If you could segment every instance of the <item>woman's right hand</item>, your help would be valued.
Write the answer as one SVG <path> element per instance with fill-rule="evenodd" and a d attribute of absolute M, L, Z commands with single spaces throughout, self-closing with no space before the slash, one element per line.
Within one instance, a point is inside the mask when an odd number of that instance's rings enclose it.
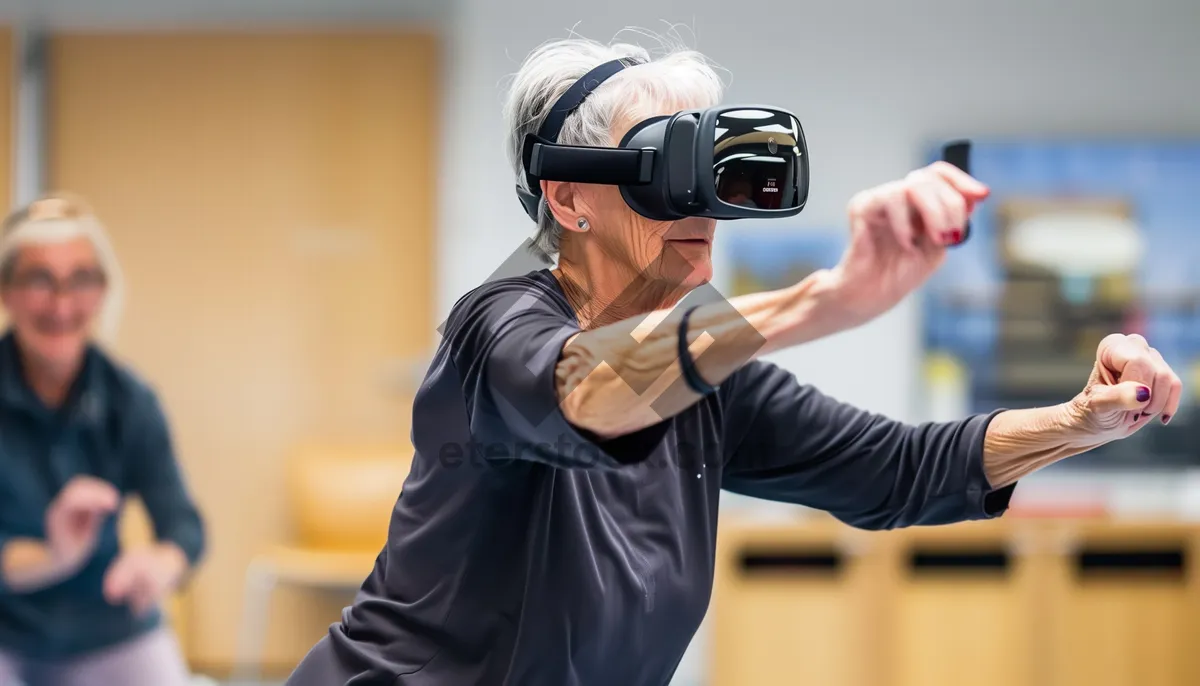
<path fill-rule="evenodd" d="M 862 191 L 849 204 L 850 234 L 849 245 L 838 266 L 832 271 L 836 300 L 855 326 L 865 323 L 889 310 L 925 282 L 944 261 L 947 247 L 955 245 L 964 239 L 963 230 L 975 207 L 990 195 L 987 187 L 964 172 L 944 162 L 937 162 L 909 174 L 903 179 Z"/>
<path fill-rule="evenodd" d="M 56 567 L 66 570 L 73 570 L 82 565 L 93 552 L 105 518 L 116 511 L 120 502 L 120 494 L 112 484 L 91 476 L 78 476 L 69 481 L 54 499 L 47 511 L 45 521 L 46 543 Z"/>

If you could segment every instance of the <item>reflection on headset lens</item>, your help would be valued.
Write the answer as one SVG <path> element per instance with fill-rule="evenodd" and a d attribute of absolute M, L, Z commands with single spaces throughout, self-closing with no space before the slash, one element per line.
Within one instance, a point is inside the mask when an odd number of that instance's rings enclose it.
<path fill-rule="evenodd" d="M 739 109 L 720 113 L 716 123 L 714 157 L 714 173 L 717 197 L 726 204 L 751 208 L 774 210 L 795 209 L 803 200 L 801 194 L 803 169 L 800 145 L 801 131 L 799 122 L 791 114 L 759 109 Z"/>

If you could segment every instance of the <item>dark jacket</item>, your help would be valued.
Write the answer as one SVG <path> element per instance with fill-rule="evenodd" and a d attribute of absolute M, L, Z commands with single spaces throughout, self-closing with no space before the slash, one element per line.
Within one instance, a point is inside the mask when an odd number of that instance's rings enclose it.
<path fill-rule="evenodd" d="M 168 425 L 154 391 L 96 347 L 89 348 L 83 367 L 63 407 L 48 409 L 26 384 L 12 333 L 0 339 L 0 547 L 12 537 L 44 538 L 45 512 L 56 494 L 76 475 L 91 475 L 110 482 L 124 494 L 140 496 L 150 516 L 158 540 L 175 542 L 194 565 L 202 556 L 205 535 L 202 520 L 187 491 L 172 446 Z M 119 553 L 117 517 L 113 516 L 102 526 L 96 552 L 80 573 L 55 585 L 30 593 L 17 593 L 0 583 L 0 649 L 28 658 L 49 659 L 69 657 L 119 643 L 156 627 L 161 620 L 158 614 L 136 619 L 125 605 L 111 606 L 102 595 L 103 575 Z"/>

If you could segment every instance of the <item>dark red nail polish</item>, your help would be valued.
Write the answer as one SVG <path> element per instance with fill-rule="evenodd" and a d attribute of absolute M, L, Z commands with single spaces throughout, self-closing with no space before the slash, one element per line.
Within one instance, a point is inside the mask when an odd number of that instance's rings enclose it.
<path fill-rule="evenodd" d="M 954 230 L 949 233 L 950 239 L 950 243 L 956 245 L 961 242 L 962 238 L 962 230 Z"/>
<path fill-rule="evenodd" d="M 1138 402 L 1147 402 L 1150 398 L 1150 388 L 1142 386 L 1137 389 L 1136 397 Z"/>
<path fill-rule="evenodd" d="M 1165 414 L 1161 416 L 1161 421 L 1164 425 L 1168 424 L 1171 418 L 1171 415 Z"/>

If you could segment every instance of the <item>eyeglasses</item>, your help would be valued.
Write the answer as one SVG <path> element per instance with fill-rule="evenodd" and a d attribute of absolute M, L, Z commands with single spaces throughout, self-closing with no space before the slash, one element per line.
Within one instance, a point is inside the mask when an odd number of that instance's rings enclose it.
<path fill-rule="evenodd" d="M 82 270 L 72 273 L 68 278 L 61 280 L 44 270 L 34 270 L 29 272 L 16 275 L 11 282 L 12 287 L 37 297 L 49 299 L 59 295 L 70 297 L 93 297 L 100 294 L 106 286 L 106 279 L 103 273 L 97 270 Z"/>

